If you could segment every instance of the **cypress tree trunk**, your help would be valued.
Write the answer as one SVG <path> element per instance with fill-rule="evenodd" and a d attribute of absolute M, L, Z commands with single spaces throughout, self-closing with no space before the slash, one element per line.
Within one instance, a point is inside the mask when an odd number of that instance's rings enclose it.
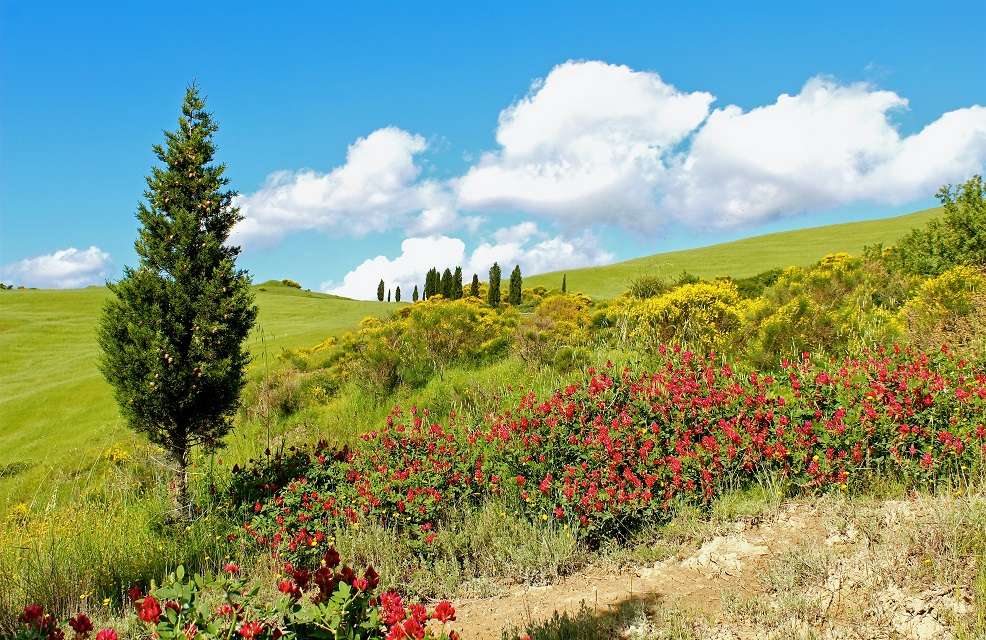
<path fill-rule="evenodd" d="M 176 464 L 175 487 L 175 510 L 177 515 L 180 520 L 185 521 L 190 520 L 192 513 L 191 502 L 189 494 L 189 485 L 188 478 L 190 462 L 188 448 L 174 454 Z"/>

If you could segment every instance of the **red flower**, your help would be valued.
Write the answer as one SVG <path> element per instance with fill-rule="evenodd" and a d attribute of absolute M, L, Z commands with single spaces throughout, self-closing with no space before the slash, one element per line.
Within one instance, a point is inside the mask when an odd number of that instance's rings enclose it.
<path fill-rule="evenodd" d="M 128 589 L 127 594 L 132 604 L 136 604 L 136 602 L 142 598 L 142 593 L 141 589 L 137 585 L 133 585 Z"/>
<path fill-rule="evenodd" d="M 68 622 L 69 626 L 74 630 L 78 637 L 85 637 L 92 631 L 93 627 L 92 622 L 86 614 L 82 613 L 78 613 L 75 617 L 71 618 Z"/>
<path fill-rule="evenodd" d="M 23 612 L 19 618 L 20 621 L 26 624 L 34 626 L 40 626 L 40 622 L 43 616 L 43 606 L 36 604 L 24 606 Z"/>
<path fill-rule="evenodd" d="M 239 634 L 246 640 L 251 640 L 255 637 L 263 633 L 263 626 L 260 622 L 254 621 L 244 622 L 239 630 Z"/>
<path fill-rule="evenodd" d="M 382 617 L 385 624 L 389 625 L 393 625 L 399 622 L 405 618 L 406 614 L 401 597 L 396 593 L 388 591 L 380 595 L 380 607 L 382 610 Z"/>
<path fill-rule="evenodd" d="M 238 565 L 234 563 L 230 562 L 223 566 L 223 571 L 224 571 L 232 575 L 236 575 L 239 573 L 240 569 Z"/>
<path fill-rule="evenodd" d="M 340 556 L 338 552 L 334 546 L 330 546 L 330 547 L 325 554 L 324 559 L 326 566 L 333 568 L 339 565 L 340 560 Z"/>
<path fill-rule="evenodd" d="M 106 628 L 99 631 L 95 637 L 95 640 L 118 640 L 117 632 L 114 629 Z"/>
<path fill-rule="evenodd" d="M 285 579 L 278 582 L 278 590 L 282 593 L 289 596 L 294 599 L 300 598 L 301 592 L 297 585 L 292 580 Z"/>
<path fill-rule="evenodd" d="M 455 621 L 455 609 L 449 601 L 441 601 L 435 608 L 432 618 L 443 622 Z"/>
<path fill-rule="evenodd" d="M 364 577 L 368 585 L 369 589 L 375 589 L 379 584 L 379 575 L 374 569 L 371 564 L 364 573 Z"/>
<path fill-rule="evenodd" d="M 142 599 L 138 613 L 138 617 L 147 624 L 155 624 L 159 621 L 162 611 L 158 602 L 151 594 Z"/>
<path fill-rule="evenodd" d="M 423 625 L 427 621 L 428 617 L 426 608 L 417 602 L 409 607 L 410 613 L 410 619 L 414 620 Z"/>
<path fill-rule="evenodd" d="M 401 626 L 406 637 L 416 640 L 420 640 L 424 638 L 425 632 L 423 625 L 413 618 L 403 622 Z"/>
<path fill-rule="evenodd" d="M 385 640 L 405 640 L 407 636 L 403 629 L 402 625 L 396 624 L 390 628 L 387 635 Z"/>

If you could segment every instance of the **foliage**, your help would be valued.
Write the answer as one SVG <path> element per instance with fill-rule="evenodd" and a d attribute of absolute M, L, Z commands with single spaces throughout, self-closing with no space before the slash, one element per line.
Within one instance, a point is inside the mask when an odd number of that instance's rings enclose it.
<path fill-rule="evenodd" d="M 480 297 L 480 285 L 478 275 L 474 273 L 472 279 L 470 286 L 470 296 L 475 297 Z"/>
<path fill-rule="evenodd" d="M 515 265 L 515 267 L 511 273 L 509 285 L 508 301 L 511 305 L 520 306 L 522 299 L 522 277 L 519 265 Z"/>
<path fill-rule="evenodd" d="M 457 266 L 454 271 L 453 276 L 453 282 L 451 299 L 461 299 L 463 296 L 463 275 L 461 266 Z"/>
<path fill-rule="evenodd" d="M 449 300 L 454 299 L 454 283 L 452 271 L 448 268 L 446 268 L 441 276 L 440 285 L 440 294 Z"/>
<path fill-rule="evenodd" d="M 299 353 L 307 368 L 329 370 L 328 378 L 323 381 L 327 389 L 336 390 L 349 380 L 357 380 L 367 388 L 384 394 L 401 385 L 420 386 L 436 375 L 442 375 L 448 367 L 458 364 L 479 365 L 507 352 L 514 320 L 513 314 L 496 314 L 474 297 L 451 301 L 437 294 L 417 304 L 403 308 L 388 321 L 371 318 L 364 319 L 357 331 L 345 334 L 338 339 Z"/>
<path fill-rule="evenodd" d="M 177 132 L 166 132 L 166 146 L 154 145 L 154 152 L 165 168 L 155 167 L 147 180 L 146 203 L 139 204 L 137 216 L 142 225 L 135 246 L 140 262 L 138 269 L 126 268 L 124 278 L 109 287 L 115 295 L 106 305 L 98 336 L 102 354 L 101 367 L 130 426 L 164 448 L 178 465 L 176 500 L 182 512 L 188 509 L 187 476 L 190 449 L 198 444 L 214 449 L 231 428 L 249 357 L 243 345 L 257 316 L 248 275 L 234 266 L 240 248 L 225 244 L 232 229 L 241 218 L 233 202 L 235 192 L 225 189 L 224 165 L 211 165 L 216 151 L 212 137 L 218 128 L 193 85 L 186 92 Z"/>
<path fill-rule="evenodd" d="M 328 548 L 318 565 L 311 567 L 284 566 L 285 576 L 277 582 L 277 596 L 262 594 L 259 585 L 250 586 L 235 563 L 227 563 L 218 574 L 187 574 L 181 566 L 145 594 L 135 585 L 128 593 L 136 615 L 151 637 L 169 640 L 240 638 L 247 640 L 342 638 L 351 640 L 454 639 L 458 636 L 447 624 L 455 619 L 455 610 L 448 601 L 441 602 L 430 612 L 421 604 L 405 605 L 401 596 L 392 591 L 383 592 L 378 588 L 380 577 L 371 565 L 361 573 L 342 563 L 334 548 Z M 59 622 L 39 605 L 28 605 L 20 618 L 21 625 L 13 637 L 19 640 L 56 640 L 65 637 Z M 67 621 L 77 640 L 87 637 L 95 628 L 87 615 L 80 613 Z M 98 640 L 117 640 L 115 629 L 103 629 L 95 635 Z"/>
<path fill-rule="evenodd" d="M 767 288 L 775 284 L 783 273 L 783 269 L 779 268 L 774 268 L 746 278 L 732 279 L 739 293 L 742 298 L 751 299 L 761 296 Z"/>
<path fill-rule="evenodd" d="M 645 276 L 636 277 L 630 284 L 627 290 L 627 295 L 636 298 L 642 299 L 656 297 L 662 295 L 668 291 L 671 287 L 662 278 L 655 276 Z"/>
<path fill-rule="evenodd" d="M 579 360 L 575 351 L 587 346 L 592 339 L 589 315 L 589 301 L 585 296 L 557 294 L 543 299 L 531 314 L 525 315 L 519 321 L 514 339 L 514 350 L 526 362 L 533 362 L 542 365 L 558 364 L 561 369 L 571 368 L 577 365 Z M 559 353 L 563 348 L 566 353 Z"/>
<path fill-rule="evenodd" d="M 981 176 L 976 175 L 958 187 L 945 186 L 936 194 L 944 207 L 944 215 L 929 222 L 925 228 L 914 229 L 889 250 L 887 258 L 893 268 L 913 275 L 936 276 L 958 264 L 980 268 L 986 267 L 986 187 Z"/>
<path fill-rule="evenodd" d="M 494 309 L 500 306 L 501 269 L 495 261 L 489 272 L 488 292 L 487 303 Z"/>
<path fill-rule="evenodd" d="M 282 279 L 280 283 L 285 286 L 297 289 L 301 289 L 300 283 L 291 279 Z"/>
<path fill-rule="evenodd" d="M 889 343 L 899 336 L 900 329 L 895 313 L 900 298 L 892 295 L 890 283 L 884 271 L 871 269 L 864 259 L 841 253 L 826 256 L 811 268 L 790 267 L 765 291 L 763 296 L 748 302 L 744 308 L 743 343 L 747 357 L 758 366 L 775 366 L 783 357 L 792 358 L 803 352 L 830 353 L 841 356 L 854 349 Z"/>
<path fill-rule="evenodd" d="M 383 302 L 385 297 L 385 284 L 383 279 L 381 279 L 377 286 L 377 290 L 376 295 L 378 301 Z"/>
<path fill-rule="evenodd" d="M 396 302 L 400 302 L 401 300 L 401 293 L 400 288 L 398 285 L 395 290 L 395 294 L 394 301 Z"/>

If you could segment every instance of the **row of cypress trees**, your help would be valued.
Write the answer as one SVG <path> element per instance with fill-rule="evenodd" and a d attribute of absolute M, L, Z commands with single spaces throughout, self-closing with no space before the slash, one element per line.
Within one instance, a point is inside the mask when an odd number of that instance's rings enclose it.
<path fill-rule="evenodd" d="M 423 290 L 422 300 L 436 295 L 440 295 L 449 300 L 461 299 L 465 294 L 462 268 L 457 266 L 454 271 L 448 268 L 441 272 L 433 267 L 427 272 Z M 489 272 L 489 288 L 487 294 L 487 303 L 494 308 L 499 307 L 501 300 L 501 267 L 495 262 Z M 521 271 L 519 265 L 515 265 L 510 277 L 507 301 L 514 306 L 521 304 L 523 288 Z M 377 287 L 377 301 L 391 301 L 391 291 L 387 289 L 382 278 Z M 480 286 L 478 274 L 473 273 L 468 295 L 478 297 L 480 292 Z M 417 302 L 419 298 L 419 286 L 415 285 L 412 295 L 412 301 Z M 400 288 L 396 287 L 394 299 L 398 303 L 401 299 Z"/>

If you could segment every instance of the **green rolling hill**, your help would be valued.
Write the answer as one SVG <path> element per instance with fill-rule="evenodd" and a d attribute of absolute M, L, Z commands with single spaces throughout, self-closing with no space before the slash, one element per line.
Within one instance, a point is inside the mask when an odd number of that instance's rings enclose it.
<path fill-rule="evenodd" d="M 111 391 L 97 369 L 98 348 L 94 334 L 100 311 L 110 292 L 104 286 L 73 290 L 17 290 L 0 292 L 0 514 L 6 501 L 35 500 L 43 503 L 51 497 L 43 487 L 65 484 L 54 480 L 84 473 L 105 449 L 131 436 L 119 417 Z M 275 357 L 282 349 L 315 344 L 326 337 L 350 329 L 366 316 L 388 314 L 397 304 L 357 301 L 291 288 L 274 281 L 255 286 L 259 311 L 258 325 L 248 344 L 255 357 L 251 375 L 260 374 L 264 352 Z"/>
<path fill-rule="evenodd" d="M 132 437 L 120 419 L 109 388 L 97 368 L 96 321 L 109 292 L 103 286 L 77 290 L 17 290 L 0 292 L 0 514 L 15 501 L 32 501 L 38 507 L 52 498 L 53 487 L 73 486 L 72 479 L 90 474 L 102 452 Z M 865 245 L 881 242 L 890 243 L 938 214 L 941 209 L 929 209 L 904 216 L 770 234 L 702 248 L 658 254 L 606 266 L 566 271 L 569 291 L 579 291 L 600 299 L 620 294 L 634 278 L 646 274 L 671 278 L 684 270 L 703 277 L 726 275 L 745 277 L 776 267 L 808 264 L 833 251 L 860 252 Z M 248 345 L 255 356 L 250 375 L 260 375 L 266 355 L 274 358 L 283 349 L 316 344 L 326 337 L 354 327 L 364 316 L 389 314 L 398 304 L 358 301 L 296 289 L 273 281 L 255 286 L 260 319 Z M 525 286 L 560 287 L 561 272 L 526 277 Z"/>
<path fill-rule="evenodd" d="M 631 281 L 642 275 L 653 275 L 670 279 L 685 271 L 701 277 L 731 276 L 737 278 L 747 277 L 777 267 L 809 265 L 829 253 L 840 251 L 857 254 L 867 245 L 894 242 L 913 228 L 921 226 L 941 212 L 941 208 L 933 208 L 897 217 L 825 226 L 763 235 L 700 248 L 656 254 L 604 266 L 566 270 L 568 291 L 584 293 L 594 298 L 611 298 L 623 292 Z M 525 277 L 524 287 L 544 286 L 550 289 L 561 287 L 562 271 Z"/>

